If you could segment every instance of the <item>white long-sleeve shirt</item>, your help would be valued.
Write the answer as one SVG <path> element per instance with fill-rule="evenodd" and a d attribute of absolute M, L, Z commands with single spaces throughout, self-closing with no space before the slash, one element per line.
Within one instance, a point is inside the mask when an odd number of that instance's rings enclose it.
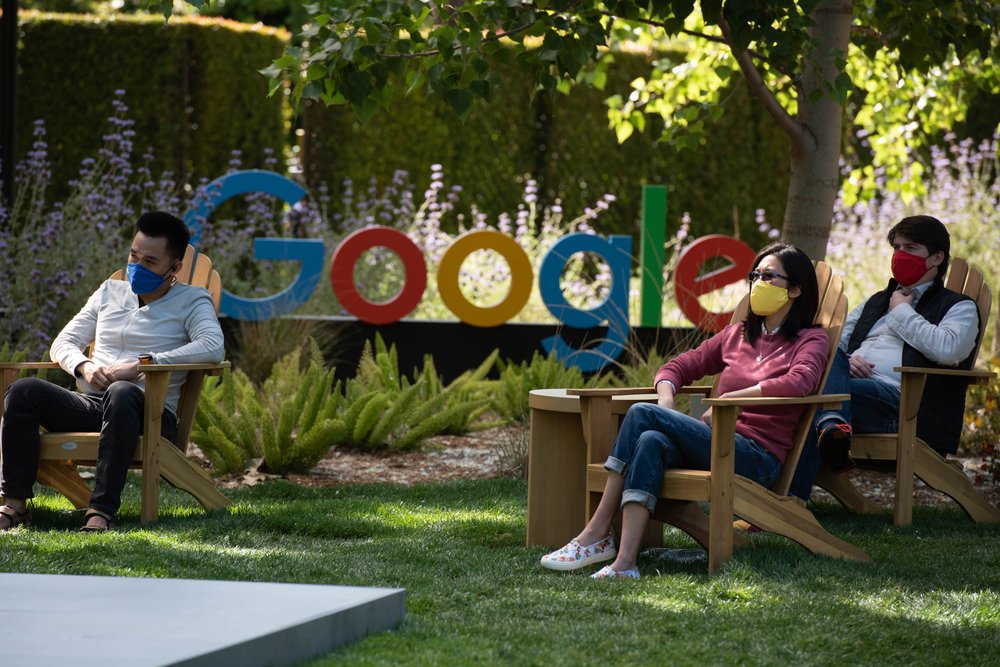
<path fill-rule="evenodd" d="M 938 325 L 933 325 L 915 311 L 913 305 L 901 304 L 890 310 L 873 325 L 866 338 L 854 353 L 874 364 L 873 377 L 898 387 L 901 381 L 900 374 L 892 370 L 902 364 L 902 354 L 904 343 L 912 346 L 929 359 L 944 366 L 956 366 L 971 353 L 978 335 L 978 311 L 975 303 L 971 301 L 962 301 L 951 307 Z M 846 351 L 848 342 L 864 308 L 867 300 L 849 313 L 841 336 L 840 347 Z M 922 298 L 932 283 L 926 283 L 913 289 L 917 292 L 914 305 Z"/>
<path fill-rule="evenodd" d="M 102 366 L 133 361 L 141 354 L 150 353 L 155 363 L 216 363 L 224 358 L 224 339 L 210 294 L 203 288 L 176 282 L 163 297 L 141 307 L 138 298 L 131 290 L 128 281 L 108 279 L 91 295 L 86 304 L 56 337 L 50 348 L 50 357 L 72 376 L 79 364 L 90 361 Z M 175 415 L 181 387 L 186 379 L 187 372 L 171 373 L 166 405 Z M 102 393 L 80 377 L 77 381 L 78 389 L 84 393 Z M 81 350 L 94 341 L 93 357 L 88 358 Z M 144 387 L 144 379 L 141 375 L 134 383 Z"/>

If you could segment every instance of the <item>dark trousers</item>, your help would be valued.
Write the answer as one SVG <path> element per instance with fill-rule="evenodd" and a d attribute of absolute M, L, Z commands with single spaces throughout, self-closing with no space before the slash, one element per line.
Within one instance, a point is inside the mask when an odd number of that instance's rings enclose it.
<path fill-rule="evenodd" d="M 0 432 L 0 493 L 6 497 L 25 499 L 33 497 L 33 486 L 36 478 L 40 451 L 40 428 L 53 432 L 100 432 L 94 488 L 90 502 L 91 507 L 113 514 L 119 509 L 128 468 L 142 430 L 144 391 L 136 385 L 126 381 L 116 381 L 101 395 L 80 394 L 37 378 L 23 378 L 12 384 L 4 398 L 4 411 Z M 166 408 L 161 421 L 161 435 L 172 442 L 176 440 L 177 418 Z"/>
<path fill-rule="evenodd" d="M 850 378 L 850 367 L 848 355 L 842 350 L 838 349 L 824 388 L 823 394 L 848 394 L 852 397 L 838 409 L 817 411 L 788 493 L 808 501 L 821 463 L 821 459 L 817 447 L 819 433 L 828 421 L 841 422 L 851 425 L 854 433 L 894 433 L 898 430 L 899 388 L 886 382 L 872 378 Z"/>

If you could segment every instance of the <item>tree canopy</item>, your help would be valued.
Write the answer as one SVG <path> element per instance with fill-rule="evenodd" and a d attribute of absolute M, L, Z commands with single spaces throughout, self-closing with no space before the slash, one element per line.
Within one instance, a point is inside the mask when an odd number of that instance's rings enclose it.
<path fill-rule="evenodd" d="M 426 89 L 443 98 L 458 115 L 468 114 L 477 99 L 488 102 L 501 81 L 493 63 L 509 63 L 530 74 L 542 90 L 555 90 L 573 83 L 601 83 L 594 67 L 614 44 L 670 38 L 682 41 L 689 53 L 684 63 L 654 61 L 649 76 L 635 81 L 631 92 L 609 98 L 609 120 L 621 140 L 645 128 L 648 115 L 664 118 L 664 141 L 682 149 L 711 129 L 721 88 L 737 72 L 746 79 L 754 96 L 791 139 L 791 182 L 782 235 L 817 257 L 824 255 L 839 174 L 845 108 L 862 133 L 848 145 L 866 153 L 866 160 L 895 161 L 894 173 L 902 178 L 910 161 L 907 148 L 920 140 L 929 122 L 945 126 L 961 118 L 970 83 L 996 88 L 998 75 L 992 61 L 998 47 L 999 6 L 984 0 L 803 0 L 796 2 L 774 0 L 504 0 L 467 1 L 421 0 L 320 0 L 304 7 L 309 16 L 297 43 L 264 72 L 272 81 L 272 92 L 288 84 L 296 104 L 304 98 L 349 105 L 362 120 L 389 106 L 396 90 Z M 859 178 L 857 193 L 867 187 Z"/>

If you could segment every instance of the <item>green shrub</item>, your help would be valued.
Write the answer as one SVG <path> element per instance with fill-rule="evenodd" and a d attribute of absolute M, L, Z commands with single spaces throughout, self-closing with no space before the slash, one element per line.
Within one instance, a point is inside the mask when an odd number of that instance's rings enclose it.
<path fill-rule="evenodd" d="M 585 380 L 580 369 L 574 366 L 568 366 L 551 355 L 547 356 L 535 351 L 530 361 L 517 364 L 499 361 L 498 366 L 500 374 L 493 397 L 492 406 L 499 415 L 510 420 L 526 421 L 529 413 L 528 398 L 530 391 L 537 389 L 583 387 L 599 381 L 595 378 L 589 382 Z"/>
<path fill-rule="evenodd" d="M 279 317 L 271 319 L 256 321 L 238 321 L 232 333 L 234 345 L 231 351 L 231 360 L 235 366 L 244 371 L 254 385 L 261 386 L 269 376 L 276 362 L 298 348 L 302 362 L 308 363 L 311 341 L 315 340 L 321 350 L 327 350 L 335 346 L 337 335 L 335 330 L 316 319 Z"/>
<path fill-rule="evenodd" d="M 343 418 L 348 427 L 349 439 L 341 444 L 361 449 L 378 449 L 387 448 L 402 450 L 418 447 L 424 440 L 434 435 L 446 433 L 464 433 L 474 427 L 474 422 L 483 415 L 489 404 L 485 391 L 488 386 L 484 379 L 491 369 L 496 358 L 496 351 L 474 371 L 467 371 L 446 386 L 442 384 L 430 356 L 425 354 L 422 372 L 415 369 L 413 382 L 400 374 L 395 346 L 387 348 L 381 336 L 376 333 L 374 346 L 367 340 L 359 362 L 357 376 L 345 382 L 344 395 L 348 407 Z"/>
<path fill-rule="evenodd" d="M 998 374 L 987 383 L 971 385 L 967 394 L 965 420 L 961 441 L 962 450 L 972 455 L 983 456 L 986 460 L 986 470 L 995 484 L 1000 484 L 1000 412 L 997 408 L 997 402 L 1000 395 L 1000 359 L 992 357 L 987 365 L 987 370 Z"/>
<path fill-rule="evenodd" d="M 262 391 L 263 399 L 245 373 L 238 369 L 223 376 L 221 380 L 210 378 L 205 382 L 191 437 L 206 454 L 218 473 L 227 473 L 244 469 L 248 460 L 263 456 L 266 471 L 277 474 L 309 472 L 334 443 L 345 437 L 347 425 L 337 417 L 343 396 L 333 384 L 333 370 L 324 369 L 318 346 L 314 342 L 309 366 L 303 374 L 300 370 L 300 350 L 296 349 L 277 362 Z"/>
<path fill-rule="evenodd" d="M 490 404 L 486 394 L 492 384 L 484 379 L 495 363 L 496 351 L 474 371 L 468 371 L 447 385 L 442 383 L 429 356 L 413 382 L 400 374 L 395 346 L 389 349 L 377 334 L 374 347 L 367 341 L 361 357 L 356 378 L 334 383 L 334 369 L 326 370 L 318 344 L 313 339 L 308 367 L 303 372 L 299 347 L 278 360 L 259 389 L 240 368 L 218 379 L 209 377 L 203 390 L 191 438 L 205 452 L 218 474 L 243 470 L 250 459 L 263 457 L 266 471 L 277 474 L 309 472 L 334 444 L 364 450 L 417 448 L 428 438 L 441 433 L 463 433 L 483 425 L 478 422 Z"/>
<path fill-rule="evenodd" d="M 30 137 L 33 121 L 44 120 L 48 129 L 51 153 L 58 158 L 52 166 L 55 195 L 64 195 L 82 160 L 95 155 L 101 144 L 107 104 L 117 90 L 125 90 L 135 123 L 136 153 L 140 155 L 150 148 L 155 158 L 152 171 L 169 170 L 182 183 L 194 175 L 214 178 L 225 173 L 233 150 L 241 150 L 246 166 L 263 166 L 262 148 L 270 147 L 281 156 L 285 142 L 283 96 L 267 97 L 267 80 L 256 72 L 279 56 L 289 36 L 285 31 L 215 19 L 176 17 L 166 24 L 160 15 L 118 15 L 110 17 L 25 11 L 19 15 L 20 39 L 17 129 L 19 137 Z M 25 140 L 18 143 L 18 160 L 26 155 L 31 145 Z"/>
<path fill-rule="evenodd" d="M 27 356 L 25 352 L 21 350 L 11 349 L 9 342 L 5 341 L 0 349 L 0 361 L 18 363 L 27 361 Z"/>

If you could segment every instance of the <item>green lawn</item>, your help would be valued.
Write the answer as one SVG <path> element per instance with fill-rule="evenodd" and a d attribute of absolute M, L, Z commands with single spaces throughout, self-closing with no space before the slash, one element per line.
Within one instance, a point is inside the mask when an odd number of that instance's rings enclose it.
<path fill-rule="evenodd" d="M 973 525 L 958 509 L 916 508 L 913 528 L 893 529 L 890 514 L 857 518 L 830 504 L 814 508 L 825 527 L 870 553 L 875 564 L 858 564 L 814 556 L 782 538 L 759 534 L 711 579 L 700 565 L 659 565 L 641 561 L 642 581 L 592 581 L 583 573 L 552 573 L 537 565 L 543 549 L 524 547 L 526 484 L 520 481 L 490 480 L 403 488 L 371 485 L 314 491 L 279 481 L 232 492 L 232 510 L 207 515 L 174 490 L 164 490 L 162 520 L 148 528 L 138 527 L 137 484 L 130 482 L 120 532 L 85 536 L 72 531 L 82 520 L 60 496 L 44 495 L 35 500 L 35 527 L 0 535 L 0 571 L 221 579 L 399 587 L 407 589 L 407 620 L 398 630 L 365 639 L 313 664 L 597 664 L 602 662 L 643 664 L 960 665 L 996 664 L 1000 655 L 1000 526 Z M 693 546 L 685 536 L 669 533 L 669 546 Z"/>

